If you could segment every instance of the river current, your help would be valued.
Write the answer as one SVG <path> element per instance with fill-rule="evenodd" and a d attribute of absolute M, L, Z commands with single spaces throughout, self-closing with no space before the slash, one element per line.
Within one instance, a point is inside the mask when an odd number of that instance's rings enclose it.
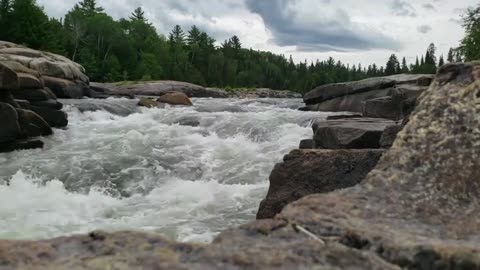
<path fill-rule="evenodd" d="M 275 163 L 280 162 L 285 154 L 298 147 L 299 141 L 312 136 L 311 119 L 326 117 L 327 113 L 301 112 L 297 110 L 304 103 L 299 99 L 193 99 L 194 107 L 136 108 L 136 100 L 110 99 L 106 100 L 64 100 L 65 110 L 69 116 L 69 128 L 55 131 L 55 135 L 44 139 L 46 144 L 43 150 L 22 151 L 0 155 L 0 239 L 43 239 L 98 230 L 112 231 L 125 230 L 139 230 L 162 234 L 174 240 L 184 241 L 209 242 L 221 231 L 253 220 L 260 202 L 265 196 L 268 189 L 268 177 Z"/>

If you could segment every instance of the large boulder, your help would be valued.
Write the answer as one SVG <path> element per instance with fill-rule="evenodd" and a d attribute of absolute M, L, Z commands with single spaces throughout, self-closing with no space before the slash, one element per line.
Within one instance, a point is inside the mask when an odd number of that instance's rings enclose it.
<path fill-rule="evenodd" d="M 157 100 L 157 102 L 162 103 L 170 104 L 171 105 L 175 105 L 192 106 L 193 104 L 192 102 L 187 95 L 181 92 L 170 92 L 160 96 Z"/>
<path fill-rule="evenodd" d="M 272 218 L 279 213 L 286 205 L 310 194 L 323 193 L 354 186 L 361 182 L 366 176 L 376 165 L 384 152 L 384 150 L 368 149 L 364 150 L 295 150 L 284 158 L 284 162 L 276 165 L 270 176 L 270 187 L 266 198 L 261 202 L 259 210 L 257 214 L 257 219 L 265 219 Z"/>
<path fill-rule="evenodd" d="M 387 119 L 365 118 L 346 118 L 348 119 L 328 120 L 323 120 L 323 119 L 315 121 L 313 125 L 315 147 L 319 149 L 352 149 L 381 148 L 380 140 L 385 129 L 387 127 L 395 124 L 395 122 Z"/>
<path fill-rule="evenodd" d="M 19 137 L 20 133 L 20 127 L 18 121 L 18 115 L 15 109 L 12 105 L 6 103 L 0 102 L 0 143 L 15 141 Z"/>
<path fill-rule="evenodd" d="M 366 101 L 395 96 L 407 96 L 411 99 L 415 96 L 417 97 L 426 90 L 433 79 L 433 75 L 416 75 L 403 74 L 391 76 L 374 78 L 352 82 L 331 84 L 318 87 L 308 93 L 304 96 L 304 100 L 309 110 L 316 111 L 322 111 L 339 112 L 343 111 L 360 112 L 370 109 L 364 105 Z M 380 115 L 381 118 L 390 118 L 389 115 L 395 114 L 396 119 L 402 112 L 398 111 L 402 101 L 394 98 L 395 103 L 392 104 L 393 108 L 389 108 L 387 115 Z"/>
<path fill-rule="evenodd" d="M 46 87 L 50 88 L 59 98 L 81 98 L 88 94 L 88 89 L 89 80 L 85 73 L 84 67 L 62 56 L 46 52 L 35 50 L 19 45 L 7 42 L 0 41 L 0 63 L 17 73 L 19 87 L 22 89 L 42 89 Z"/>

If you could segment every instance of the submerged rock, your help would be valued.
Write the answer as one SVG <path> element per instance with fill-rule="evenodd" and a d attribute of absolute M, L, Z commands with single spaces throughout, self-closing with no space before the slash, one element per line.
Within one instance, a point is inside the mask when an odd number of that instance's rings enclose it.
<path fill-rule="evenodd" d="M 148 98 L 141 98 L 137 104 L 137 106 L 142 107 L 153 108 L 158 107 L 160 103 L 155 100 L 156 99 Z"/>

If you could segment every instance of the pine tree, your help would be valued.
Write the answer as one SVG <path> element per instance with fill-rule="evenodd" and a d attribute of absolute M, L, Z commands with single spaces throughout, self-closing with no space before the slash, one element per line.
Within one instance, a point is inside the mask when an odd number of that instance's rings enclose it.
<path fill-rule="evenodd" d="M 454 49 L 452 48 L 450 48 L 448 53 L 447 60 L 449 63 L 453 63 L 455 59 L 454 58 Z"/>
<path fill-rule="evenodd" d="M 408 73 L 409 71 L 408 65 L 407 64 L 406 59 L 407 58 L 403 57 L 402 62 L 401 72 L 404 73 Z"/>
<path fill-rule="evenodd" d="M 445 64 L 444 57 L 442 54 L 439 59 L 439 62 L 438 67 L 440 67 L 444 65 Z"/>
<path fill-rule="evenodd" d="M 134 10 L 135 11 L 131 14 L 130 19 L 130 20 L 134 21 L 136 20 L 145 22 L 147 21 L 145 17 L 145 13 L 141 7 L 139 7 Z"/>
<path fill-rule="evenodd" d="M 396 55 L 394 54 L 392 54 L 389 59 L 386 65 L 385 70 L 385 74 L 388 75 L 392 75 L 397 74 L 401 71 L 400 66 L 400 64 Z"/>
<path fill-rule="evenodd" d="M 97 0 L 84 0 L 80 2 L 79 1 L 79 6 L 83 13 L 87 16 L 92 16 L 95 14 L 103 12 L 105 10 L 101 7 L 98 7 L 96 1 Z"/>

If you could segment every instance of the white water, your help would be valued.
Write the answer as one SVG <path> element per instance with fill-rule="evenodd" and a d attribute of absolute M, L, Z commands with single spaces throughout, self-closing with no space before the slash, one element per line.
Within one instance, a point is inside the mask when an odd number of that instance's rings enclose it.
<path fill-rule="evenodd" d="M 172 239 L 186 241 L 208 242 L 217 234 L 228 227 L 245 223 L 254 219 L 260 201 L 265 195 L 268 188 L 268 177 L 275 163 L 279 162 L 286 153 L 298 147 L 299 140 L 311 137 L 310 119 L 324 117 L 323 113 L 308 113 L 295 110 L 301 105 L 301 100 L 227 100 L 195 99 L 196 107 L 167 107 L 163 109 L 135 109 L 135 101 L 123 100 L 91 101 L 66 101 L 75 104 L 66 107 L 70 122 L 68 130 L 57 130 L 54 136 L 45 139 L 46 149 L 0 154 L 0 239 L 41 239 L 87 232 L 100 229 L 109 231 L 133 229 L 160 233 Z M 124 110 L 116 115 L 103 110 L 79 112 L 78 105 L 93 102 Z M 174 124 L 185 120 L 198 121 L 200 125 L 196 127 Z"/>

